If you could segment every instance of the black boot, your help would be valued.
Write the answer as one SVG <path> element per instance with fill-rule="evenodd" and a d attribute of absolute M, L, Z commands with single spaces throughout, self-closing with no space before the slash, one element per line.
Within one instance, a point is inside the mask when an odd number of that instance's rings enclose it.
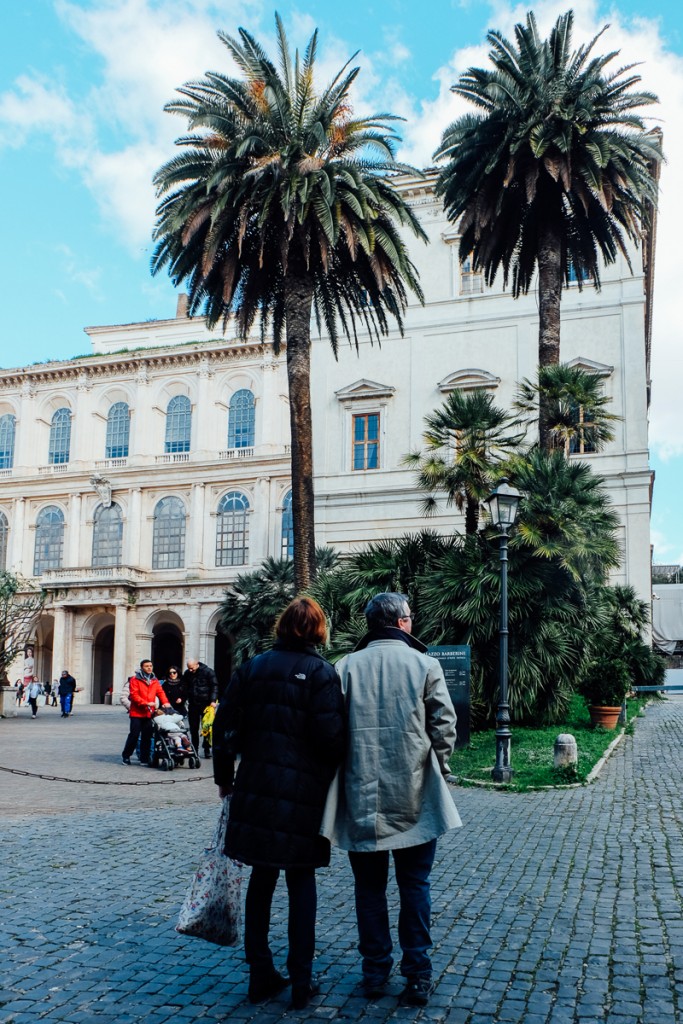
<path fill-rule="evenodd" d="M 279 994 L 289 985 L 289 979 L 273 968 L 269 971 L 250 971 L 250 977 L 248 991 L 248 998 L 251 1003 L 255 1004 L 263 1002 Z"/>

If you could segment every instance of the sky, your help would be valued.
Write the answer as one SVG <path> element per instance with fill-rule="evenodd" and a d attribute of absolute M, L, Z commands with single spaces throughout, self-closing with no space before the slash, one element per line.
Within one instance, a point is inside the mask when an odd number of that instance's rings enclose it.
<path fill-rule="evenodd" d="M 405 117 L 398 157 L 418 166 L 428 166 L 445 126 L 466 109 L 449 88 L 467 67 L 486 65 L 486 32 L 493 28 L 512 37 L 514 24 L 524 20 L 528 7 L 497 0 L 357 0 L 320 4 L 281 0 L 276 8 L 256 0 L 25 0 L 1 4 L 0 34 L 0 367 L 85 355 L 91 348 L 83 327 L 173 317 L 177 299 L 168 278 L 149 275 L 155 200 L 151 181 L 154 171 L 173 154 L 174 141 L 186 125 L 162 110 L 178 86 L 211 70 L 230 68 L 227 52 L 215 34 L 220 29 L 232 35 L 243 25 L 273 53 L 275 8 L 281 13 L 291 44 L 303 48 L 317 26 L 321 81 L 325 81 L 357 50 L 361 70 L 353 100 L 359 113 L 389 110 Z M 683 431 L 678 423 L 683 360 L 679 323 L 680 238 L 683 231 L 683 131 L 683 7 L 678 0 L 621 0 L 617 3 L 575 0 L 575 45 L 609 25 L 597 51 L 621 50 L 614 66 L 638 61 L 643 88 L 655 92 L 662 102 L 647 113 L 664 131 L 666 163 L 662 171 L 656 264 L 650 428 L 652 465 L 656 472 L 652 521 L 655 562 L 683 564 L 683 535 L 677 510 L 683 503 Z M 533 7 L 543 35 L 569 4 L 543 0 Z"/>

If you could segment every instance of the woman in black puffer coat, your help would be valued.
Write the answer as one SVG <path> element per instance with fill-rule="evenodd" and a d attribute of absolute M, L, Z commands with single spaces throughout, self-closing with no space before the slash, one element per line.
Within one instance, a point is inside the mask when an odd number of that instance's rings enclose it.
<path fill-rule="evenodd" d="M 316 990 L 311 974 L 315 943 L 316 890 L 315 869 L 330 864 L 330 842 L 318 833 L 329 786 L 343 755 L 345 726 L 342 696 L 336 671 L 314 649 L 326 639 L 326 621 L 321 607 L 310 598 L 298 598 L 285 609 L 276 626 L 277 641 L 273 649 L 246 662 L 234 674 L 217 711 L 213 727 L 214 775 L 221 797 L 232 793 L 225 849 L 227 855 L 252 866 L 245 907 L 245 956 L 250 968 L 249 1000 L 260 1003 L 283 989 L 290 982 L 274 968 L 268 937 L 272 898 L 280 870 L 284 870 L 289 897 L 289 951 L 287 960 L 294 1008 L 303 1010 Z M 235 754 L 241 757 L 235 774 Z"/>

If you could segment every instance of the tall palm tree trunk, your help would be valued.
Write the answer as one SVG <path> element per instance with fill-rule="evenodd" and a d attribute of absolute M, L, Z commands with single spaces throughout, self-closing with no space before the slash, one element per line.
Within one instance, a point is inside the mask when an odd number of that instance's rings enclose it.
<path fill-rule="evenodd" d="M 478 501 L 468 496 L 466 503 L 465 516 L 465 531 L 467 536 L 475 535 L 478 531 L 480 507 Z"/>
<path fill-rule="evenodd" d="M 313 281 L 305 274 L 292 273 L 287 274 L 285 282 L 285 300 L 287 355 L 287 368 L 290 410 L 293 535 L 295 584 L 297 593 L 308 587 L 315 574 L 315 542 L 312 423 L 310 391 L 310 325 L 313 297 Z"/>
<path fill-rule="evenodd" d="M 539 272 L 539 367 L 560 364 L 560 339 L 562 276 L 561 253 L 561 238 L 549 225 L 542 225 L 539 232 L 538 266 Z M 539 394 L 539 442 L 542 449 L 548 451 L 551 447 L 547 398 Z"/>

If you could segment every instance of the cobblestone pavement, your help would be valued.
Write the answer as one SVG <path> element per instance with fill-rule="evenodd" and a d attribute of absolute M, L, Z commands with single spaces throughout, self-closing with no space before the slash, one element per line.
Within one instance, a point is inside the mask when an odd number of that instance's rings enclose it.
<path fill-rule="evenodd" d="M 331 869 L 319 873 L 318 958 L 321 992 L 305 1013 L 288 1012 L 286 995 L 256 1008 L 246 1002 L 246 972 L 240 953 L 178 936 L 172 927 L 199 848 L 210 834 L 218 811 L 211 779 L 156 786 L 83 786 L 0 774 L 2 846 L 0 877 L 0 926 L 5 948 L 0 971 L 0 1024 L 150 1024 L 229 1021 L 268 1024 L 294 1019 L 368 1022 L 432 1020 L 458 1024 L 676 1024 L 683 1021 L 683 817 L 680 794 L 683 763 L 683 702 L 667 701 L 651 707 L 607 763 L 599 779 L 589 787 L 524 794 L 454 789 L 465 827 L 441 839 L 433 877 L 435 993 L 426 1011 L 396 1007 L 401 978 L 393 976 L 390 995 L 369 1004 L 359 994 L 351 876 L 344 854 L 334 854 Z M 48 762 L 53 774 L 114 780 L 165 780 L 163 773 L 117 764 L 126 726 L 116 708 L 82 708 L 68 721 L 41 713 L 35 723 L 26 715 L 0 722 L 0 765 L 41 771 Z M 277 886 L 272 942 L 278 966 L 284 963 L 287 933 L 282 885 Z M 200 772 L 176 772 L 177 778 L 208 775 L 204 764 Z"/>

